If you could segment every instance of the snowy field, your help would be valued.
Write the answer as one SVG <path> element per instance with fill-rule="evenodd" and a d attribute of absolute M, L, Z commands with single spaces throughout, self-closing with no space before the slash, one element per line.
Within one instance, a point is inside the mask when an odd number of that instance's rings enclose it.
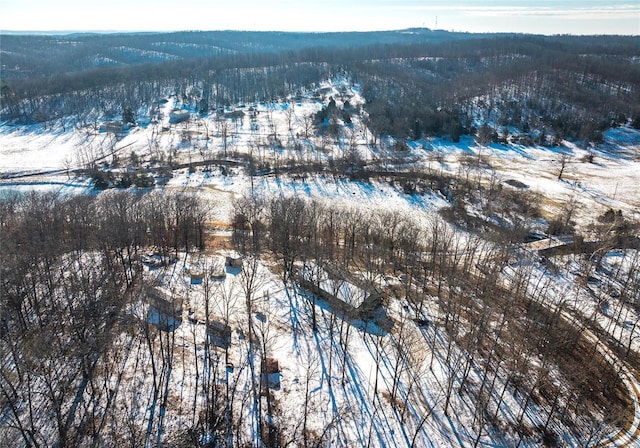
<path fill-rule="evenodd" d="M 155 122 L 141 112 L 141 122 L 148 123 L 117 134 L 101 131 L 95 124 L 82 128 L 60 125 L 0 126 L 0 189 L 56 189 L 66 193 L 80 192 L 87 184 L 86 180 L 74 178 L 72 170 L 84 167 L 89 160 L 110 163 L 114 153 L 123 165 L 134 153 L 142 167 L 154 165 L 154 160 L 172 160 L 179 163 L 200 163 L 207 159 L 234 159 L 241 155 L 251 155 L 257 163 L 269 167 L 250 180 L 244 168 L 238 167 L 222 176 L 219 171 L 203 172 L 202 167 L 190 175 L 186 169 L 176 171 L 168 186 L 172 188 L 195 188 L 218 197 L 223 203 L 231 196 L 244 194 L 252 187 L 261 194 L 294 194 L 374 207 L 388 207 L 406 209 L 439 207 L 445 204 L 438 197 L 410 196 L 381 184 L 353 182 L 324 175 L 298 179 L 287 176 L 275 178 L 274 171 L 292 161 L 309 164 L 318 163 L 326 167 L 330 160 L 352 153 L 365 163 L 393 156 L 390 142 L 371 146 L 372 136 L 364 124 L 362 115 L 353 113 L 351 123 L 336 136 L 318 135 L 313 128 L 313 115 L 333 97 L 340 108 L 346 101 L 354 111 L 365 102 L 357 88 L 343 81 L 321 86 L 322 95 L 311 92 L 296 99 L 226 108 L 222 120 L 215 114 L 202 116 L 192 113 L 190 122 L 170 123 L 171 110 L 183 110 L 172 96 L 156 114 Z M 580 226 L 588 225 L 597 215 L 611 208 L 633 218 L 639 218 L 640 194 L 637 187 L 640 176 L 640 131 L 629 128 L 607 130 L 602 146 L 585 149 L 569 142 L 558 148 L 500 145 L 478 146 L 472 137 L 463 137 L 459 143 L 436 139 L 408 142 L 410 151 L 402 156 L 411 162 L 389 162 L 391 166 L 402 170 L 416 168 L 455 175 L 492 177 L 501 182 L 518 181 L 522 188 L 539 193 L 544 197 L 543 209 L 551 216 L 558 213 L 567 202 L 575 206 L 574 217 Z M 562 158 L 565 163 L 562 179 L 558 179 Z M 482 168 L 473 167 L 473 159 L 482 160 Z"/>

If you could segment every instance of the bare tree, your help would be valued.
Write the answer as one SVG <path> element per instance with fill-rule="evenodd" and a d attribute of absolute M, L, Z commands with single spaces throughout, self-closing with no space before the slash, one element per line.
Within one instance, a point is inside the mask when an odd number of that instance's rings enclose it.
<path fill-rule="evenodd" d="M 558 180 L 562 180 L 562 177 L 567 164 L 569 162 L 570 156 L 565 152 L 564 151 L 561 155 L 559 160 L 560 168 L 558 176 Z"/>

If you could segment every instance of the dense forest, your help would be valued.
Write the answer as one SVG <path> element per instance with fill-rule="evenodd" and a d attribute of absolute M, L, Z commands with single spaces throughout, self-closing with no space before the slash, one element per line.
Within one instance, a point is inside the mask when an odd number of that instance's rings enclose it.
<path fill-rule="evenodd" d="M 5 78 L 23 78 L 81 71 L 107 66 L 128 66 L 154 62 L 216 57 L 223 55 L 268 53 L 275 54 L 313 48 L 357 48 L 374 45 L 430 43 L 477 38 L 482 35 L 420 29 L 411 29 L 403 31 L 388 31 L 361 33 L 308 33 L 225 31 L 123 34 L 77 34 L 53 36 L 3 35 L 3 69 Z"/>
<path fill-rule="evenodd" d="M 640 73 L 638 37 L 593 37 L 505 35 L 471 35 L 418 30 L 403 32 L 314 35 L 292 35 L 285 33 L 182 33 L 167 35 L 116 35 L 51 37 L 3 36 L 2 119 L 23 123 L 44 122 L 56 119 L 86 122 L 88 116 L 114 117 L 126 108 L 146 112 L 161 99 L 173 93 L 198 112 L 205 113 L 224 106 L 295 96 L 332 75 L 344 74 L 362 86 L 371 130 L 378 135 L 390 135 L 403 139 L 448 135 L 455 141 L 463 134 L 481 134 L 481 140 L 508 140 L 514 129 L 521 140 L 549 143 L 567 138 L 598 142 L 605 128 L 640 120 L 638 80 Z M 491 128 L 478 129 L 477 122 L 489 123 Z M 113 52 L 127 55 L 116 59 Z"/>

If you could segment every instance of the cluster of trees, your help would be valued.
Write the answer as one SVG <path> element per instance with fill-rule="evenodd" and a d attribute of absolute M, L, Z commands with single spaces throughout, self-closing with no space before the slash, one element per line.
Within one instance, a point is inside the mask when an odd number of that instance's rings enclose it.
<path fill-rule="evenodd" d="M 275 334 L 270 324 L 275 313 L 256 296 L 264 280 L 257 258 L 245 258 L 242 271 L 230 285 L 212 280 L 211 275 L 219 266 L 203 263 L 202 297 L 197 305 L 188 297 L 174 291 L 161 295 L 156 275 L 144 275 L 142 266 L 150 251 L 173 271 L 176 251 L 199 252 L 204 246 L 203 228 L 208 218 L 206 205 L 193 195 L 155 192 L 139 195 L 124 191 L 106 191 L 95 197 L 80 196 L 67 199 L 54 194 L 32 194 L 0 200 L 0 243 L 4 253 L 0 297 L 0 437 L 7 446 L 140 446 L 169 444 L 173 446 L 280 446 L 288 444 L 281 433 L 278 406 L 268 386 L 268 373 L 278 369 L 269 357 Z M 229 356 L 230 322 L 239 297 L 244 297 L 248 319 L 233 316 L 248 337 L 238 340 L 232 364 Z M 181 323 L 183 307 L 193 311 L 192 346 L 177 338 L 175 330 Z M 181 422 L 179 428 L 166 428 L 175 417 Z M 182 392 L 173 389 L 180 371 Z M 263 321 L 253 322 L 254 313 L 262 312 Z M 298 431 L 288 437 L 313 438 Z M 188 387 L 196 396 L 182 395 Z M 156 265 L 154 273 L 163 274 L 163 268 Z M 204 326 L 204 341 L 198 332 Z"/>
<path fill-rule="evenodd" d="M 552 277 L 533 282 L 535 272 L 530 263 L 512 264 L 513 257 L 526 257 L 509 246 L 495 246 L 480 237 L 463 236 L 437 217 L 430 217 L 427 226 L 399 213 L 383 211 L 366 212 L 293 197 L 279 197 L 266 201 L 252 196 L 237 201 L 234 234 L 235 245 L 240 251 L 257 252 L 270 251 L 280 263 L 284 280 L 296 283 L 298 266 L 328 266 L 344 273 L 355 273 L 372 287 L 387 284 L 384 295 L 404 301 L 417 318 L 396 321 L 390 338 L 371 337 L 375 353 L 388 353 L 392 359 L 390 401 L 402 415 L 419 405 L 413 389 L 438 365 L 445 369 L 447 382 L 429 405 L 446 413 L 454 412 L 457 395 L 475 406 L 475 417 L 471 434 L 477 445 L 487 433 L 502 433 L 508 444 L 520 444 L 543 437 L 549 444 L 558 443 L 562 434 L 570 433 L 580 446 L 589 446 L 604 438 L 613 427 L 622 426 L 631 411 L 625 387 L 619 377 L 619 369 L 598 353 L 597 346 L 605 340 L 599 330 L 593 340 L 583 335 L 584 328 L 567 318 L 568 301 L 552 306 L 548 295 Z M 631 296 L 638 277 L 632 272 L 626 281 L 624 297 Z M 312 329 L 319 329 L 320 318 L 310 306 L 308 317 Z M 429 347 L 429 355 L 416 357 L 415 350 L 423 352 Z M 416 437 L 424 423 L 415 421 Z M 531 415 L 540 415 L 542 420 L 531 419 Z M 384 282 L 392 277 L 400 282 Z M 421 330 L 416 336 L 416 324 Z"/>
<path fill-rule="evenodd" d="M 434 409 L 449 415 L 459 411 L 460 402 L 473 403 L 475 419 L 465 436 L 479 444 L 488 434 L 500 434 L 510 446 L 544 438 L 551 444 L 568 432 L 582 446 L 590 446 L 628 419 L 630 405 L 616 366 L 600 355 L 598 348 L 608 341 L 593 320 L 580 325 L 567 317 L 570 296 L 551 306 L 552 273 L 536 281 L 532 263 L 513 263 L 514 257 L 525 257 L 513 247 L 461 233 L 435 215 L 417 219 L 390 211 L 368 211 L 284 196 L 268 199 L 250 196 L 236 200 L 233 243 L 246 256 L 233 292 L 205 275 L 202 287 L 204 304 L 203 324 L 208 328 L 228 327 L 241 299 L 249 319 L 234 317 L 245 337 L 230 368 L 228 349 L 215 349 L 215 339 L 206 338 L 202 352 L 194 329 L 192 347 L 177 342 L 172 326 L 152 325 L 144 315 L 132 320 L 132 306 L 157 286 L 142 280 L 140 259 L 150 248 L 168 259 L 178 251 L 203 248 L 207 207 L 193 195 L 107 191 L 96 197 L 63 198 L 52 194 L 32 194 L 0 201 L 0 240 L 4 253 L 0 302 L 0 401 L 3 417 L 0 433 L 10 444 L 76 446 L 115 443 L 141 444 L 163 441 L 181 446 L 211 443 L 224 447 L 258 443 L 273 447 L 294 440 L 311 446 L 341 436 L 335 422 L 347 419 L 342 403 L 331 403 L 331 397 L 312 393 L 313 383 L 326 381 L 330 388 L 349 388 L 350 333 L 354 324 L 348 316 L 317 312 L 313 302 L 296 293 L 289 296 L 294 334 L 311 331 L 318 346 L 299 354 L 305 411 L 286 426 L 281 405 L 269 388 L 268 374 L 277 369 L 271 356 L 278 331 L 272 326 L 282 312 L 269 297 L 258 297 L 266 278 L 258 259 L 269 252 L 278 261 L 285 287 L 297 291 L 298 269 L 322 269 L 367 290 L 382 292 L 382 303 L 397 299 L 409 312 L 386 327 L 380 323 L 381 315 L 358 315 L 377 324 L 361 335 L 377 360 L 371 397 L 373 417 L 368 437 L 375 431 L 381 398 L 394 408 L 414 442 L 420 439 Z M 638 338 L 638 259 L 624 261 L 615 272 L 601 260 L 611 241 L 589 253 L 575 255 L 582 277 L 605 282 L 606 286 L 593 291 L 609 310 L 611 325 L 628 326 L 615 349 L 620 359 L 637 362 L 632 345 Z M 192 408 L 191 426 L 164 437 L 164 423 L 175 416 L 169 379 L 176 366 L 197 396 L 181 398 L 179 406 Z M 167 299 L 194 308 L 193 298 L 172 296 Z M 614 224 L 622 218 L 612 212 L 603 217 L 602 226 Z M 150 382 L 135 383 L 131 376 L 131 365 Z M 440 390 L 433 390 L 434 381 L 445 372 Z M 331 411 L 316 420 L 315 408 Z M 593 280 L 575 284 L 587 291 Z"/>
<path fill-rule="evenodd" d="M 0 201 L 0 245 L 4 253 L 0 289 L 0 408 L 3 415 L 0 436 L 10 446 L 64 446 L 95 445 L 112 438 L 109 419 L 118 411 L 112 407 L 119 389 L 113 386 L 122 378 L 121 356 L 125 348 L 118 345 L 118 334 L 132 330 L 123 310 L 138 298 L 142 268 L 141 255 L 145 247 L 154 247 L 163 254 L 202 246 L 206 211 L 198 199 L 188 195 L 137 195 L 113 191 L 95 198 L 84 196 L 64 198 L 54 194 L 31 194 L 6 198 Z M 127 432 L 123 426 L 113 432 L 120 437 Z"/>
<path fill-rule="evenodd" d="M 174 95 L 187 107 L 202 114 L 233 104 L 271 100 L 297 94 L 331 75 L 330 69 L 324 64 L 292 63 L 284 65 L 255 56 L 257 60 L 239 61 L 232 59 L 227 61 L 217 60 L 214 66 L 203 69 L 194 68 L 195 74 L 183 73 L 182 67 L 159 67 L 147 65 L 117 69 L 107 69 L 55 77 L 46 80 L 34 78 L 2 84 L 2 118 L 24 123 L 46 122 L 58 119 L 80 125 L 92 124 L 99 117 L 103 119 L 113 119 L 123 110 L 130 110 L 145 114 L 153 118 L 153 112 L 161 99 Z"/>
<path fill-rule="evenodd" d="M 113 187 L 122 188 L 126 189 L 134 185 L 139 188 L 147 188 L 155 186 L 155 179 L 150 174 L 141 174 L 125 173 L 121 176 L 115 177 L 112 172 L 95 170 L 90 174 L 94 182 L 94 189 L 103 190 Z"/>
<path fill-rule="evenodd" d="M 628 58 L 628 54 L 613 46 L 602 49 L 590 38 L 581 43 L 559 41 L 559 47 L 547 47 L 548 40 L 525 36 L 518 38 L 491 39 L 452 44 L 435 51 L 404 58 L 363 62 L 359 67 L 359 78 L 371 117 L 370 126 L 374 132 L 412 138 L 448 135 L 455 141 L 461 133 L 476 134 L 476 122 L 491 124 L 497 137 L 509 128 L 536 137 L 542 132 L 561 138 L 578 139 L 599 142 L 600 132 L 608 127 L 625 124 L 640 113 L 635 104 L 638 98 L 637 67 Z"/>

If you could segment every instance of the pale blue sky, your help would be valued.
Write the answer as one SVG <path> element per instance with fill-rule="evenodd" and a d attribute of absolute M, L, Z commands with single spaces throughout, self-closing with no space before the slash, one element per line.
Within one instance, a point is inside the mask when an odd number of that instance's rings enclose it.
<path fill-rule="evenodd" d="M 640 34 L 640 0 L 539 0 L 535 1 L 527 0 L 452 0 L 446 1 L 394 0 L 313 0 L 276 0 L 270 1 L 244 0 L 0 0 L 0 30 L 58 31 L 63 30 L 86 31 L 145 31 L 234 29 L 245 30 L 322 31 L 354 31 L 400 29 L 414 27 L 476 32 L 515 32 L 549 34 Z"/>

